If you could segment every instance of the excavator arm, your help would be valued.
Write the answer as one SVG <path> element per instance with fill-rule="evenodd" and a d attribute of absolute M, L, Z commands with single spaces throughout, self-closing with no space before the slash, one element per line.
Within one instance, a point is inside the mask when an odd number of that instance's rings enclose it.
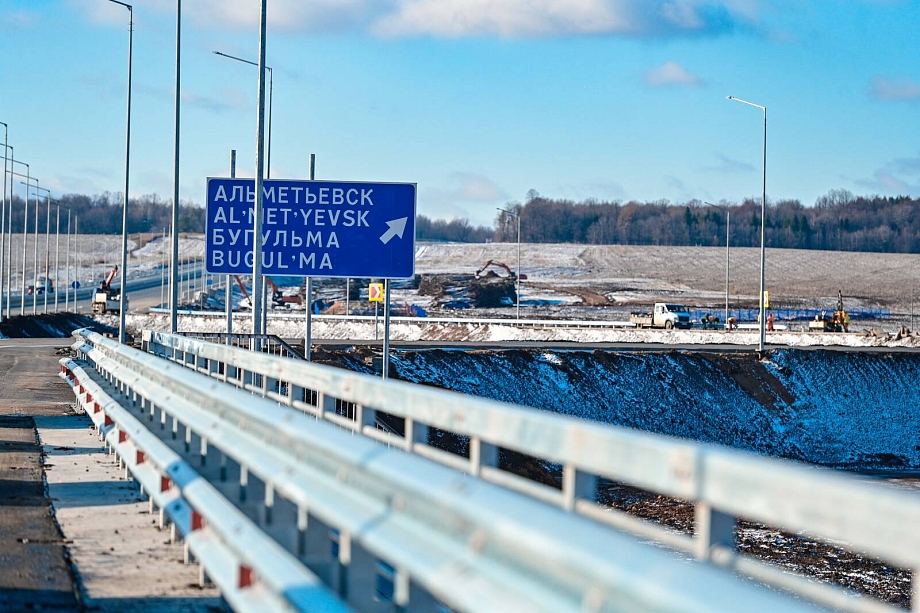
<path fill-rule="evenodd" d="M 245 299 L 249 299 L 249 294 L 246 289 L 240 276 L 234 274 L 234 278 L 240 289 Z"/>
<path fill-rule="evenodd" d="M 511 278 L 515 278 L 516 276 L 515 272 L 506 264 L 498 261 L 493 260 L 489 260 L 475 273 L 475 277 L 478 279 L 481 275 L 488 267 L 493 266 L 501 268 L 505 270 Z M 527 276 L 523 274 L 521 276 L 521 280 L 526 280 Z"/>
<path fill-rule="evenodd" d="M 101 289 L 105 291 L 109 291 L 111 282 L 112 282 L 118 273 L 118 267 L 114 266 L 110 271 L 108 275 L 101 285 Z"/>

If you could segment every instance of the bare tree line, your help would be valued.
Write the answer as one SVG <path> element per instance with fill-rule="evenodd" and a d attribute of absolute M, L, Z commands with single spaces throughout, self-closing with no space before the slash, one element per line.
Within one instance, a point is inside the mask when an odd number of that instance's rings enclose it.
<path fill-rule="evenodd" d="M 475 226 L 465 219 L 433 219 L 419 214 L 416 219 L 417 240 L 460 242 L 515 242 L 517 238 L 517 213 L 521 216 L 521 241 L 531 243 L 551 243 L 720 246 L 725 244 L 727 210 L 731 213 L 731 245 L 740 247 L 760 245 L 760 199 L 750 198 L 738 203 L 721 200 L 715 208 L 695 199 L 680 205 L 666 201 L 580 201 L 546 198 L 531 189 L 524 203 L 510 202 L 497 215 L 493 226 Z M 794 199 L 767 202 L 766 240 L 769 247 L 829 250 L 891 252 L 920 252 L 920 200 L 909 197 L 858 196 L 846 190 L 832 190 L 808 207 Z M 94 196 L 66 194 L 56 202 L 79 215 L 81 234 L 121 234 L 122 195 L 108 192 Z M 159 232 L 170 227 L 171 203 L 152 193 L 130 199 L 128 233 Z M 200 233 L 205 231 L 205 209 L 192 203 L 180 203 L 179 231 Z M 18 233 L 23 226 L 24 200 L 13 198 L 12 229 Z M 28 230 L 34 231 L 34 199 L 29 208 Z M 38 231 L 44 232 L 44 214 L 40 213 Z"/>

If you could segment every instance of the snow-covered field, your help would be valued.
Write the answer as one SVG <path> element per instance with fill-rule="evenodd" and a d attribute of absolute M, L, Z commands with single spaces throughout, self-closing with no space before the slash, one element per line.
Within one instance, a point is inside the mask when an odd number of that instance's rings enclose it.
<path fill-rule="evenodd" d="M 521 248 L 521 271 L 529 277 L 521 285 L 522 318 L 624 321 L 630 312 L 660 300 L 682 302 L 691 308 L 722 312 L 725 298 L 725 249 L 716 247 L 598 246 L 564 244 L 524 244 Z M 913 327 L 915 281 L 920 265 L 920 255 L 767 249 L 766 279 L 773 307 L 834 309 L 838 289 L 843 292 L 845 308 L 888 308 L 891 312 L 890 320 L 853 320 L 851 335 L 786 333 L 772 333 L 767 342 L 785 345 L 916 346 L 915 338 L 892 340 L 863 334 L 873 328 L 893 334 L 902 325 Z M 466 327 L 469 340 L 543 340 L 595 342 L 703 343 L 755 344 L 757 339 L 753 332 L 714 333 L 673 331 L 518 329 L 506 326 L 473 325 Z M 419 243 L 416 249 L 417 274 L 471 274 L 490 258 L 517 268 L 518 246 L 513 243 L 465 244 Z M 70 278 L 79 280 L 82 286 L 95 286 L 120 259 L 120 236 L 73 235 L 70 250 Z M 759 249 L 737 248 L 731 250 L 730 306 L 754 308 L 759 282 Z M 168 260 L 169 240 L 148 236 L 129 240 L 129 275 L 157 274 Z M 430 298 L 410 289 L 393 289 L 393 303 L 420 305 L 434 317 L 491 318 L 514 318 L 515 307 L 454 311 L 438 309 Z M 401 324 L 393 326 L 393 339 L 459 339 L 458 326 Z M 318 320 L 313 331 L 316 338 L 374 338 L 372 325 Z M 206 245 L 203 235 L 181 235 L 180 256 L 183 261 L 202 259 Z M 22 282 L 22 235 L 12 236 L 12 284 L 15 289 Z M 52 235 L 49 266 L 53 277 L 58 254 L 60 280 L 65 279 L 66 236 L 62 236 L 59 255 Z M 317 282 L 318 296 L 329 301 L 344 298 L 344 283 Z M 303 325 L 278 320 L 270 323 L 273 332 L 288 338 L 303 336 Z M 588 290 L 608 300 L 605 306 L 588 306 L 577 292 Z M 189 319 L 182 329 L 221 328 L 221 323 Z M 34 237 L 26 244 L 27 280 L 33 278 Z M 137 326 L 163 327 L 157 318 L 134 317 Z M 44 274 L 44 236 L 39 236 L 39 272 Z M 790 322 L 790 330 L 802 331 L 806 323 Z M 297 287 L 286 287 L 285 294 L 296 293 Z M 219 278 L 212 287 L 222 285 L 226 278 Z"/>

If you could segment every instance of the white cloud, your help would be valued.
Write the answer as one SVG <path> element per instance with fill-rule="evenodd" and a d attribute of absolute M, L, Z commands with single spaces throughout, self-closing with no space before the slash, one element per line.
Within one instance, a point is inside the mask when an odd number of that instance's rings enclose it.
<path fill-rule="evenodd" d="M 34 27 L 39 22 L 39 15 L 34 12 L 26 10 L 7 10 L 0 13 L 0 31 L 11 30 L 20 30 Z"/>
<path fill-rule="evenodd" d="M 917 181 L 920 177 L 920 155 L 915 158 L 898 158 L 888 163 L 882 168 L 876 171 L 871 179 L 863 179 L 854 181 L 855 184 L 868 188 L 884 195 L 907 195 L 913 197 L 920 197 L 920 185 Z"/>
<path fill-rule="evenodd" d="M 920 102 L 920 83 L 909 78 L 903 79 L 892 79 L 884 77 L 876 77 L 871 84 L 871 89 L 876 98 L 886 101 L 916 101 Z"/>
<path fill-rule="evenodd" d="M 918 156 L 913 158 L 899 158 L 893 161 L 888 165 L 896 172 L 912 176 L 915 175 L 920 177 L 920 153 Z"/>
<path fill-rule="evenodd" d="M 697 76 L 692 74 L 674 61 L 667 61 L 662 65 L 649 71 L 646 75 L 646 83 L 652 87 L 660 87 L 680 85 L 693 86 L 698 86 L 702 85 L 702 81 Z"/>
<path fill-rule="evenodd" d="M 602 35 L 656 36 L 716 33 L 732 29 L 746 15 L 732 7 L 738 0 L 437 0 L 399 0 L 395 10 L 374 23 L 374 31 L 382 35 L 395 36 L 429 35 L 451 37 L 476 36 L 525 37 L 549 36 Z"/>
<path fill-rule="evenodd" d="M 320 31 L 353 29 L 365 26 L 372 17 L 389 6 L 393 0 L 381 0 L 376 2 L 368 0 L 270 0 L 267 10 L 267 26 L 275 31 Z M 260 21 L 260 3 L 252 0 L 199 0 L 183 4 L 183 15 L 204 26 L 219 26 L 243 29 L 258 29 Z M 175 12 L 175 0 L 152 0 L 152 4 L 166 11 Z"/>
<path fill-rule="evenodd" d="M 488 37 L 537 37 L 595 35 L 650 36 L 654 37 L 712 35 L 751 25 L 759 19 L 760 0 L 310 0 L 272 0 L 268 7 L 268 26 L 275 31 L 367 31 L 383 36 Z M 202 26 L 254 29 L 259 25 L 259 4 L 252 0 L 198 0 L 183 6 L 183 16 Z M 117 12 L 118 6 L 99 0 L 68 0 L 82 8 L 95 21 L 112 25 L 123 23 L 124 15 Z M 144 6 L 170 15 L 175 11 L 175 0 L 148 0 Z"/>
<path fill-rule="evenodd" d="M 718 157 L 720 163 L 718 165 L 704 168 L 707 171 L 723 173 L 744 173 L 754 171 L 754 167 L 750 164 L 742 161 L 730 158 L 722 154 L 716 154 L 717 159 Z"/>
<path fill-rule="evenodd" d="M 508 199 L 507 193 L 489 178 L 478 174 L 466 172 L 454 172 L 448 178 L 447 187 L 431 187 L 422 189 L 419 199 L 420 207 L 424 208 L 423 214 L 443 218 L 466 218 L 475 223 L 489 223 L 494 214 L 494 206 L 502 204 Z"/>

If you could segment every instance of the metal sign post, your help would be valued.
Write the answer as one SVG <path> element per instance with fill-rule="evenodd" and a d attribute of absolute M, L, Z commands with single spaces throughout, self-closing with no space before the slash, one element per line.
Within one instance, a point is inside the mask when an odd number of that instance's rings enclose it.
<path fill-rule="evenodd" d="M 232 296 L 231 275 L 226 275 L 225 298 L 225 309 L 227 321 L 227 346 L 232 344 L 233 323 L 232 319 L 233 315 L 232 310 Z M 231 158 L 230 177 L 235 179 L 236 173 L 236 150 L 231 150 Z"/>
<path fill-rule="evenodd" d="M 375 307 L 375 312 L 374 339 L 376 342 L 379 338 L 378 330 L 379 328 L 379 304 L 384 300 L 386 292 L 385 288 L 385 284 L 377 283 L 370 283 L 368 286 L 368 300 L 374 303 Z"/>
<path fill-rule="evenodd" d="M 307 362 L 311 362 L 312 334 L 312 277 L 306 277 L 305 290 L 306 314 L 304 341 L 304 357 Z M 315 180 L 315 154 L 311 153 L 309 165 L 309 181 Z"/>
<path fill-rule="evenodd" d="M 389 280 L 385 279 L 384 284 L 385 289 L 384 292 L 385 296 L 384 301 L 384 331 L 382 369 L 382 379 L 388 379 L 389 349 L 390 325 L 390 289 Z"/>

